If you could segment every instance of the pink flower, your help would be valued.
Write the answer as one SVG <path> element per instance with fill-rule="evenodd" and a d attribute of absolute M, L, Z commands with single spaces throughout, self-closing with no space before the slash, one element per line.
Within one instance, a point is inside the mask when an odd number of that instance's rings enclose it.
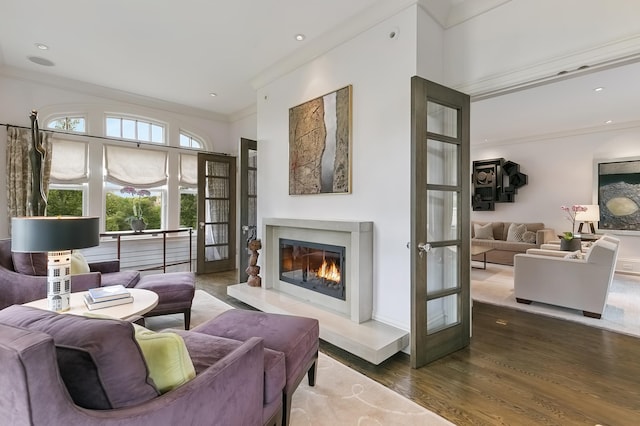
<path fill-rule="evenodd" d="M 579 212 L 583 212 L 587 211 L 587 207 L 580 205 L 574 205 L 570 207 L 564 206 L 564 205 L 560 208 L 565 212 L 566 212 L 567 217 L 566 217 L 572 224 L 572 229 L 571 234 L 576 231 L 575 230 L 575 218 L 577 213 Z"/>

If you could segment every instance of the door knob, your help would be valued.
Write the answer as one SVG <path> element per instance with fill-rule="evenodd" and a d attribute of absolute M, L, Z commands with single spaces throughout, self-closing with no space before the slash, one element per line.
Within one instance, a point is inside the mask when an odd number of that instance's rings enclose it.
<path fill-rule="evenodd" d="M 428 253 L 431 249 L 431 245 L 428 243 L 419 243 L 417 247 L 418 247 L 418 251 L 421 258 L 422 257 L 424 253 Z"/>

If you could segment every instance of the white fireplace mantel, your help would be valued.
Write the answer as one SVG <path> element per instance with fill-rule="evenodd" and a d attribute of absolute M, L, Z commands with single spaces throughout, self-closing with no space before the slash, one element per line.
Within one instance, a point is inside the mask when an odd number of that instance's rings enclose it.
<path fill-rule="evenodd" d="M 313 304 L 342 314 L 358 324 L 371 319 L 373 307 L 373 222 L 295 219 L 283 218 L 264 218 L 263 223 L 263 248 L 262 271 L 266 288 L 285 293 Z M 346 259 L 346 297 L 344 301 L 287 283 L 279 279 L 279 238 L 285 238 L 345 247 Z"/>

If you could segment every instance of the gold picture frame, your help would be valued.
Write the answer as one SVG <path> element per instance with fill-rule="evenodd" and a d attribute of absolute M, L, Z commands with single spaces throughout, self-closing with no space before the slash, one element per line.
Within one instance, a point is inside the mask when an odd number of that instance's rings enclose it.
<path fill-rule="evenodd" d="M 351 154 L 352 86 L 349 85 L 289 109 L 289 195 L 296 195 L 328 193 L 351 193 Z"/>

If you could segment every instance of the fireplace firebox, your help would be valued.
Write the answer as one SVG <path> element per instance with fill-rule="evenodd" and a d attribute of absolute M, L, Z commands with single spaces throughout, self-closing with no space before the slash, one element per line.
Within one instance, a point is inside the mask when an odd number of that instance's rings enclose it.
<path fill-rule="evenodd" d="M 280 252 L 280 268 L 279 274 L 282 281 L 342 300 L 346 300 L 345 247 L 280 238 L 279 242 Z"/>

